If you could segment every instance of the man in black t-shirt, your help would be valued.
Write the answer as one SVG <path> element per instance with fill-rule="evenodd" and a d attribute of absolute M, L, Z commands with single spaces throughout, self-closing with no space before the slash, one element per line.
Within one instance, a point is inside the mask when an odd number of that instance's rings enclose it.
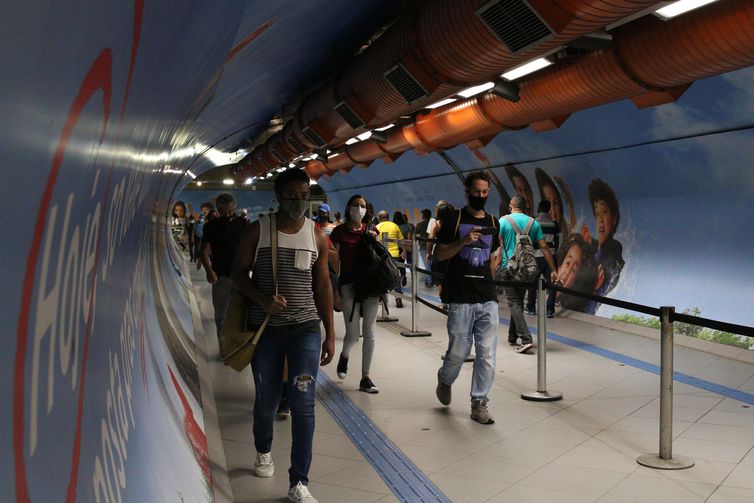
<path fill-rule="evenodd" d="M 220 216 L 207 222 L 204 226 L 203 230 L 201 250 L 201 261 L 205 269 L 207 281 L 212 285 L 212 298 L 215 315 L 215 322 L 218 333 L 220 332 L 228 306 L 232 291 L 231 269 L 240 240 L 243 229 L 248 225 L 248 221 L 235 215 L 236 201 L 233 195 L 229 193 L 222 193 L 216 199 L 217 210 Z"/>
<path fill-rule="evenodd" d="M 495 267 L 495 253 L 499 246 L 499 225 L 495 218 L 484 211 L 490 185 L 490 178 L 484 172 L 472 172 L 464 181 L 468 205 L 452 213 L 442 222 L 434 257 L 439 260 L 448 262 L 442 286 L 441 300 L 448 305 L 448 316 L 447 327 L 449 342 L 442 367 L 438 371 L 437 397 L 442 404 L 449 405 L 451 400 L 451 386 L 458 376 L 465 359 L 469 356 L 473 342 L 476 355 L 473 368 L 471 392 L 471 418 L 482 424 L 493 424 L 494 420 L 487 409 L 488 395 L 494 381 L 497 340 L 497 329 L 499 322 L 497 296 L 492 280 Z"/>

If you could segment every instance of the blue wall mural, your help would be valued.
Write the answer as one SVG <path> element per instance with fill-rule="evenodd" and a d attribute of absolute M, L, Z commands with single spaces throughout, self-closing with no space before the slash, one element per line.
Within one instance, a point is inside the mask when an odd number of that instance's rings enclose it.
<path fill-rule="evenodd" d="M 492 192 L 486 208 L 498 214 L 501 200 L 517 193 L 516 186 L 527 186 L 534 207 L 544 196 L 558 203 L 560 221 L 566 229 L 560 241 L 565 242 L 572 234 L 598 237 L 605 220 L 597 220 L 589 195 L 589 187 L 607 186 L 615 196 L 620 217 L 612 225 L 614 233 L 605 248 L 591 248 L 591 256 L 579 278 L 581 289 L 651 306 L 672 305 L 679 310 L 699 308 L 703 316 L 748 325 L 754 324 L 754 290 L 749 283 L 754 277 L 754 235 L 744 229 L 754 218 L 754 173 L 751 169 L 754 135 L 754 70 L 747 69 L 695 83 L 676 103 L 640 110 L 627 100 L 574 114 L 558 129 L 542 133 L 526 130 L 504 132 L 476 152 L 462 145 L 447 152 L 462 172 L 489 168 L 503 188 Z M 437 153 L 420 157 L 409 151 L 392 164 L 376 161 L 367 169 L 354 169 L 348 174 L 319 179 L 333 204 L 340 209 L 352 193 L 363 193 L 378 209 L 403 209 L 413 217 L 424 207 L 432 209 L 440 197 L 458 205 L 466 204 L 460 178 Z M 609 317 L 621 311 L 605 305 L 574 305 L 576 309 Z"/>

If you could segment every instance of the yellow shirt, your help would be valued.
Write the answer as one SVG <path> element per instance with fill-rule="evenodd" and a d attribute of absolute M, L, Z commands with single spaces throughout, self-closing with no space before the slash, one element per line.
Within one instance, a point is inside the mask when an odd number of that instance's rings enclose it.
<path fill-rule="evenodd" d="M 388 221 L 378 223 L 377 228 L 380 234 L 380 239 L 382 239 L 382 235 L 386 234 L 388 239 L 397 239 L 402 240 L 404 238 L 399 227 L 395 223 Z M 388 242 L 388 250 L 391 256 L 396 258 L 400 256 L 399 247 L 397 243 L 393 242 Z"/>

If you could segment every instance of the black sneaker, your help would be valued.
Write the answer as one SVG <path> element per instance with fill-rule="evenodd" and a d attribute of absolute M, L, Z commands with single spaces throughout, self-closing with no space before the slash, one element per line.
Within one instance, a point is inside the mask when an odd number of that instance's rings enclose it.
<path fill-rule="evenodd" d="M 347 373 L 348 363 L 348 359 L 343 357 L 341 353 L 338 361 L 337 368 L 337 374 L 340 379 L 344 379 L 346 377 Z"/>
<path fill-rule="evenodd" d="M 534 309 L 526 309 L 526 314 L 531 315 L 536 315 L 536 310 Z"/>
<path fill-rule="evenodd" d="M 290 407 L 287 398 L 283 397 L 280 402 L 277 411 L 277 415 L 278 419 L 286 419 L 290 416 L 291 412 L 290 411 Z"/>
<path fill-rule="evenodd" d="M 547 312 L 546 317 L 551 319 L 554 318 L 554 312 Z"/>
<path fill-rule="evenodd" d="M 517 346 L 518 344 L 518 338 L 509 338 L 508 341 L 509 345 L 512 346 Z"/>
<path fill-rule="evenodd" d="M 365 377 L 361 379 L 359 386 L 359 390 L 371 394 L 375 394 L 379 392 L 379 388 L 376 387 L 369 377 Z"/>
<path fill-rule="evenodd" d="M 403 308 L 403 306 L 402 299 L 398 298 L 396 298 L 396 308 Z"/>
<path fill-rule="evenodd" d="M 533 343 L 522 343 L 516 350 L 517 353 L 521 354 L 525 354 L 529 352 L 533 347 Z"/>
<path fill-rule="evenodd" d="M 448 406 L 451 402 L 451 386 L 444 383 L 440 378 L 438 369 L 436 395 L 441 404 Z"/>

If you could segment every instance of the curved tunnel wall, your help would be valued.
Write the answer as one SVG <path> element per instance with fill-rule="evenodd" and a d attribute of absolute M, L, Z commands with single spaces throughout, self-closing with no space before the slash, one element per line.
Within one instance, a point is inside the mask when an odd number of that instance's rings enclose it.
<path fill-rule="evenodd" d="M 187 169 L 197 174 L 225 161 L 210 154 L 233 151 L 247 138 L 264 129 L 271 116 L 298 102 L 308 82 L 323 77 L 363 43 L 364 33 L 372 33 L 396 14 L 398 1 L 353 3 L 345 0 L 322 2 L 185 2 L 180 5 L 138 1 L 57 4 L 40 0 L 4 7 L 0 22 L 0 129 L 1 194 L 11 216 L 3 252 L 0 322 L 4 347 L 0 361 L 0 483 L 4 500 L 23 502 L 72 501 L 93 502 L 212 501 L 212 491 L 197 369 L 201 343 L 196 334 L 186 266 L 171 240 L 167 217 L 173 200 L 188 180 Z M 313 54 L 300 50 L 314 39 L 326 49 Z M 310 22 L 317 18 L 328 30 Z"/>
<path fill-rule="evenodd" d="M 190 169 L 199 174 L 213 165 L 202 153 L 207 147 L 228 151 L 260 129 L 284 101 L 295 102 L 300 96 L 274 94 L 277 88 L 291 89 L 315 77 L 311 68 L 333 66 L 333 53 L 349 54 L 354 44 L 339 48 L 331 41 L 345 33 L 372 33 L 395 11 L 397 2 L 339 2 L 327 1 L 325 31 L 310 22 L 317 2 L 268 2 L 248 10 L 246 2 L 189 2 L 178 10 L 137 0 L 132 4 L 101 2 L 85 5 L 27 4 L 5 13 L 0 21 L 0 69 L 2 199 L 10 207 L 3 256 L 0 323 L 5 350 L 0 357 L 0 453 L 0 485 L 18 501 L 206 501 L 211 493 L 196 365 L 197 344 L 185 266 L 168 235 L 167 214 Z M 527 179 L 537 200 L 536 169 L 564 178 L 574 195 L 575 229 L 585 222 L 595 232 L 585 186 L 598 176 L 611 185 L 621 204 L 621 222 L 616 237 L 623 245 L 626 264 L 611 295 L 652 304 L 684 302 L 663 296 L 668 289 L 695 294 L 687 306 L 699 305 L 705 315 L 751 324 L 752 291 L 741 278 L 751 277 L 752 236 L 740 223 L 750 221 L 754 183 L 750 175 L 752 130 L 723 131 L 749 124 L 752 113 L 751 70 L 695 83 L 679 103 L 639 112 L 626 101 L 575 114 L 560 129 L 540 134 L 529 131 L 508 132 L 474 154 L 461 146 L 448 153 L 463 170 L 489 165 L 501 182 L 501 193 L 514 191 L 503 165 L 512 161 Z M 421 156 L 409 151 L 392 165 L 376 161 L 371 168 L 320 180 L 337 208 L 356 190 L 388 209 L 431 207 L 440 195 L 461 205 L 463 194 L 457 175 L 435 154 Z M 312 38 L 333 49 L 306 61 L 294 51 Z M 718 134 L 626 148 L 622 146 L 696 134 L 710 129 Z M 278 72 L 253 71 L 275 62 Z M 717 204 L 708 209 L 699 202 L 711 200 Z"/>

